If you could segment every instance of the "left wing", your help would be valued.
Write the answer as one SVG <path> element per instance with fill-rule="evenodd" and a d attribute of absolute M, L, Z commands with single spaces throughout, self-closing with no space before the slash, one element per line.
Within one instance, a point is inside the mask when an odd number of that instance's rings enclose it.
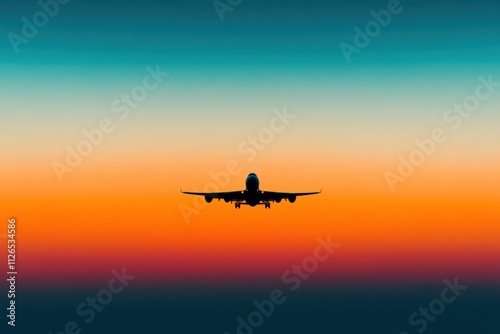
<path fill-rule="evenodd" d="M 290 193 L 292 192 L 279 192 L 265 191 L 261 191 L 261 196 L 262 200 L 267 201 L 274 201 L 279 202 L 283 199 L 288 199 L 291 203 L 295 202 L 297 196 L 302 196 L 318 194 L 322 192 L 322 190 L 315 192 Z"/>

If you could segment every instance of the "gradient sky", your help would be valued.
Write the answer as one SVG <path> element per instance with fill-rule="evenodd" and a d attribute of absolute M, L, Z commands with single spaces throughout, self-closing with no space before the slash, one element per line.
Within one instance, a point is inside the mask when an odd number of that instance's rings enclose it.
<path fill-rule="evenodd" d="M 337 254 L 317 271 L 316 284 L 359 282 L 405 283 L 438 282 L 457 275 L 470 282 L 487 283 L 499 281 L 500 242 L 499 111 L 500 91 L 495 92 L 455 131 L 442 118 L 445 111 L 474 93 L 480 76 L 500 81 L 500 9 L 498 1 L 402 1 L 403 10 L 348 64 L 339 47 L 340 42 L 354 43 L 354 28 L 373 20 L 369 11 L 386 9 L 386 1 L 275 1 L 245 0 L 220 21 L 211 1 L 141 1 L 71 1 L 16 53 L 6 35 L 21 32 L 23 16 L 31 18 L 39 9 L 36 1 L 7 1 L 0 4 L 0 134 L 1 218 L 17 217 L 20 260 L 27 286 L 85 285 L 108 277 L 110 269 L 125 267 L 145 281 L 168 285 L 266 284 L 278 281 L 285 270 L 311 254 L 318 236 L 328 236 L 342 245 Z M 230 204 L 215 202 L 191 216 L 187 225 L 180 212 L 180 205 L 192 205 L 194 199 L 178 191 L 200 189 L 211 180 L 209 173 L 223 170 L 231 159 L 239 162 L 240 170 L 223 190 L 242 189 L 247 173 L 257 172 L 264 190 L 301 191 L 324 189 L 319 196 L 298 199 L 296 203 L 273 204 L 271 210 L 243 207 L 238 211 Z M 444 128 L 449 139 L 392 193 L 385 180 L 384 172 L 397 170 L 399 155 L 408 156 L 416 147 L 414 140 L 427 138 L 436 127 Z M 82 130 L 96 128 L 102 118 L 111 118 L 116 129 L 60 183 L 52 167 L 53 161 L 64 162 L 67 144 L 74 148 L 83 139 Z M 171 73 L 124 121 L 111 110 L 113 101 L 142 83 L 148 65 Z M 297 116 L 251 161 L 237 151 L 239 145 L 268 126 L 276 108 Z"/>

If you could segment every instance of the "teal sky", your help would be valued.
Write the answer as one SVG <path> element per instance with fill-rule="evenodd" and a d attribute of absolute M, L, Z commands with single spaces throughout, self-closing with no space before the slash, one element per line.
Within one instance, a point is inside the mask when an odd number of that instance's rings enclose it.
<path fill-rule="evenodd" d="M 19 54 L 14 53 L 5 34 L 12 32 L 19 34 L 22 26 L 21 18 L 25 16 L 29 18 L 40 9 L 35 1 L 9 1 L 2 1 L 0 18 L 2 22 L 2 42 L 0 46 L 3 66 L 39 66 L 62 65 L 87 68 L 136 66 L 144 64 L 163 63 L 172 68 L 207 68 L 218 71 L 251 70 L 259 69 L 265 71 L 293 68 L 297 70 L 315 68 L 338 70 L 368 67 L 393 68 L 419 66 L 472 66 L 476 64 L 493 66 L 498 63 L 500 52 L 500 5 L 495 1 L 434 1 L 426 0 L 401 2 L 402 12 L 393 16 L 391 22 L 360 54 L 353 57 L 353 62 L 348 67 L 339 47 L 340 42 L 352 43 L 355 25 L 362 27 L 372 19 L 370 10 L 378 11 L 387 8 L 387 1 L 273 1 L 272 5 L 262 0 L 244 1 L 231 12 L 224 12 L 224 21 L 220 21 L 211 1 L 142 1 L 139 9 L 135 1 L 85 1 L 73 0 L 68 4 L 62 5 L 58 14 L 50 20 L 28 44 L 20 46 Z"/>
<path fill-rule="evenodd" d="M 403 12 L 392 16 L 391 22 L 358 54 L 353 54 L 351 64 L 346 61 L 339 46 L 341 42 L 353 44 L 355 26 L 362 27 L 373 18 L 369 12 L 387 9 L 387 1 L 281 1 L 245 0 L 231 12 L 225 12 L 222 22 L 210 0 L 167 1 L 128 1 L 91 1 L 73 0 L 61 6 L 59 11 L 27 44 L 19 45 L 19 53 L 15 53 L 7 36 L 10 32 L 21 35 L 22 17 L 31 18 L 40 8 L 36 1 L 6 0 L 0 6 L 0 66 L 3 113 L 27 115 L 34 112 L 31 104 L 36 103 L 58 115 L 108 111 L 110 101 L 137 83 L 144 74 L 144 67 L 158 65 L 172 74 L 162 89 L 163 103 L 172 105 L 167 114 L 176 114 L 175 109 L 181 105 L 201 116 L 207 100 L 222 114 L 231 113 L 245 105 L 257 112 L 267 113 L 272 107 L 287 105 L 306 112 L 331 113 L 344 117 L 374 113 L 391 114 L 391 107 L 409 115 L 418 111 L 436 113 L 471 92 L 479 75 L 500 74 L 500 2 L 491 0 L 475 1 L 401 1 Z M 185 105 L 194 96 L 199 97 L 200 104 Z"/>

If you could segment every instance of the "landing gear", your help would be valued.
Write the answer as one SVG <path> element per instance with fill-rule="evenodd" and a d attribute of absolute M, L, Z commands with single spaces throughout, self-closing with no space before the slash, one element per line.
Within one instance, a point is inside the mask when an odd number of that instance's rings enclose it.
<path fill-rule="evenodd" d="M 240 208 L 240 203 L 238 202 L 235 203 L 235 208 L 238 209 Z"/>
<path fill-rule="evenodd" d="M 268 208 L 270 208 L 270 204 L 268 201 L 267 203 L 264 203 L 265 205 L 266 210 Z"/>

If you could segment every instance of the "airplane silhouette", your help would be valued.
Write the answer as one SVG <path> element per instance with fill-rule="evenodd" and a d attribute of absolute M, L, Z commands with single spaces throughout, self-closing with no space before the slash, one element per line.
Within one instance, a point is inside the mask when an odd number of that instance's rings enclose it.
<path fill-rule="evenodd" d="M 288 200 L 291 204 L 295 202 L 297 196 L 301 196 L 317 194 L 321 193 L 321 190 L 318 192 L 290 193 L 286 192 L 281 192 L 263 191 L 259 189 L 259 179 L 255 173 L 251 173 L 247 176 L 245 184 L 247 189 L 241 191 L 219 192 L 184 192 L 181 188 L 181 193 L 193 195 L 205 196 L 205 202 L 210 203 L 214 198 L 219 200 L 223 198 L 226 203 L 231 202 L 235 202 L 235 208 L 240 208 L 240 204 L 248 205 L 253 207 L 257 205 L 265 205 L 265 208 L 270 208 L 270 203 L 273 202 L 280 203 L 282 199 Z"/>

